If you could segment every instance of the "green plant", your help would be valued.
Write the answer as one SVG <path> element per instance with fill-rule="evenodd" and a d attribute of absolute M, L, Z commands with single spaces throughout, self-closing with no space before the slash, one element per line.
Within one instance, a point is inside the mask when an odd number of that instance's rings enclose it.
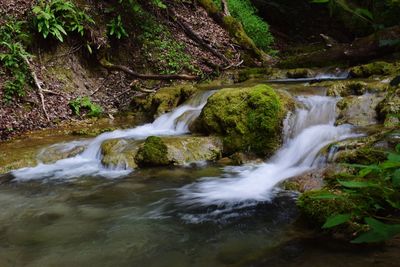
<path fill-rule="evenodd" d="M 26 64 L 26 60 L 31 56 L 25 49 L 23 42 L 24 40 L 28 39 L 28 35 L 22 30 L 26 23 L 22 21 L 16 21 L 13 19 L 9 19 L 5 24 L 0 27 L 0 61 L 12 79 L 6 81 L 4 86 L 3 97 L 6 102 L 9 102 L 16 96 L 20 97 L 25 95 L 25 85 L 29 76 L 28 66 Z"/>
<path fill-rule="evenodd" d="M 141 28 L 142 32 L 139 37 L 139 40 L 142 44 L 142 49 L 145 54 L 150 55 L 148 59 L 158 70 L 162 74 L 173 74 L 178 73 L 185 69 L 195 73 L 200 71 L 192 66 L 192 58 L 185 51 L 185 46 L 173 39 L 170 32 L 161 24 L 157 23 L 155 19 L 147 14 L 147 18 L 142 17 L 143 21 Z"/>
<path fill-rule="evenodd" d="M 50 35 L 62 42 L 65 36 L 69 33 L 75 32 L 83 36 L 85 25 L 94 22 L 88 15 L 73 4 L 72 2 L 64 0 L 49 0 L 51 1 L 40 0 L 38 4 L 31 9 L 35 15 L 35 25 L 38 32 L 46 39 Z"/>
<path fill-rule="evenodd" d="M 120 39 L 124 37 L 128 37 L 128 35 L 124 27 L 123 26 L 120 15 L 119 15 L 113 19 L 109 24 L 107 24 L 108 29 L 108 33 L 110 36 L 114 36 L 118 39 Z"/>
<path fill-rule="evenodd" d="M 86 115 L 90 117 L 96 117 L 100 116 L 103 111 L 101 107 L 97 104 L 95 104 L 89 99 L 90 98 L 86 96 L 84 97 L 78 97 L 70 102 L 69 104 L 72 110 L 75 115 L 80 116 L 81 114 L 82 109 L 84 109 L 88 111 Z"/>
<path fill-rule="evenodd" d="M 345 180 L 339 178 L 332 186 L 332 193 L 322 191 L 312 196 L 313 201 L 344 202 L 353 203 L 352 208 L 344 213 L 339 212 L 327 218 L 322 228 L 327 229 L 340 226 L 346 223 L 350 225 L 357 225 L 357 229 L 360 233 L 357 238 L 352 241 L 352 243 L 366 243 L 381 242 L 391 238 L 400 233 L 400 218 L 397 217 L 400 210 L 400 143 L 396 148 L 396 152 L 388 154 L 387 160 L 379 164 L 364 165 L 348 164 L 349 167 L 359 169 L 356 175 L 350 176 Z"/>
<path fill-rule="evenodd" d="M 312 3 L 322 4 L 326 4 L 330 11 L 332 16 L 336 10 L 340 9 L 353 15 L 357 19 L 366 22 L 372 26 L 376 30 L 388 26 L 397 25 L 399 21 L 398 19 L 398 15 L 400 11 L 400 2 L 397 0 L 386 0 L 376 1 L 360 0 L 355 2 L 346 0 L 311 0 Z"/>
<path fill-rule="evenodd" d="M 241 22 L 246 33 L 254 42 L 256 46 L 268 52 L 274 40 L 269 30 L 269 25 L 258 16 L 256 8 L 252 4 L 249 0 L 227 0 L 229 10 L 232 16 Z M 219 6 L 221 6 L 221 0 L 213 0 Z"/>

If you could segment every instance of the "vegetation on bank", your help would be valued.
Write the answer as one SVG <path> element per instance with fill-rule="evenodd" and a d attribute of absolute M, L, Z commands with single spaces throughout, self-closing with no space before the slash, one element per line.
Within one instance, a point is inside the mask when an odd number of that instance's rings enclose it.
<path fill-rule="evenodd" d="M 270 32 L 268 23 L 263 20 L 257 15 L 257 11 L 256 9 L 249 0 L 227 0 L 228 8 L 232 16 L 236 19 L 242 23 L 244 29 L 247 34 L 254 42 L 258 47 L 268 52 L 272 51 L 271 50 L 271 46 L 274 42 L 274 38 Z M 222 4 L 221 0 L 213 0 L 220 8 Z"/>
<path fill-rule="evenodd" d="M 400 219 L 399 215 L 400 209 L 400 144 L 397 144 L 396 151 L 387 154 L 387 159 L 378 163 L 376 158 L 369 165 L 355 164 L 348 164 L 346 165 L 351 171 L 344 173 L 339 173 L 328 179 L 328 184 L 324 189 L 317 191 L 310 191 L 300 196 L 298 203 L 301 210 L 318 224 L 323 224 L 322 229 L 328 229 L 335 228 L 335 231 L 344 232 L 357 237 L 350 242 L 355 243 L 368 243 L 381 242 L 387 240 L 400 233 Z"/>

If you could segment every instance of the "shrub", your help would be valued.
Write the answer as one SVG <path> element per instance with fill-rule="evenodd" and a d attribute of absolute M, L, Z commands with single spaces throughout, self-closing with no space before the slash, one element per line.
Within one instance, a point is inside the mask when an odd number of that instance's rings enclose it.
<path fill-rule="evenodd" d="M 39 33 L 46 39 L 50 35 L 62 42 L 63 42 L 63 36 L 67 36 L 68 33 L 75 32 L 83 36 L 85 24 L 94 23 L 94 22 L 88 15 L 73 4 L 72 2 L 64 0 L 49 0 L 51 1 L 40 0 L 38 4 L 32 10 L 35 15 L 35 25 Z"/>
<path fill-rule="evenodd" d="M 228 7 L 231 15 L 235 18 L 241 22 L 246 33 L 254 42 L 256 46 L 266 51 L 270 50 L 270 47 L 274 41 L 272 36 L 269 30 L 269 25 L 258 16 L 256 8 L 253 6 L 249 0 L 228 0 Z M 220 6 L 221 6 L 221 0 L 213 0 Z"/>
<path fill-rule="evenodd" d="M 118 39 L 121 39 L 125 37 L 128 37 L 128 35 L 124 27 L 123 26 L 120 15 L 119 15 L 113 19 L 108 25 L 107 23 L 109 37 L 110 36 L 113 36 Z"/>
<path fill-rule="evenodd" d="M 100 116 L 103 111 L 101 107 L 97 104 L 92 103 L 88 96 L 84 96 L 86 97 L 79 97 L 74 100 L 70 101 L 70 103 L 69 104 L 72 110 L 75 115 L 80 116 L 81 114 L 81 110 L 84 109 L 88 111 L 86 115 L 90 117 L 96 117 Z"/>
<path fill-rule="evenodd" d="M 22 30 L 26 22 L 16 21 L 13 19 L 9 19 L 5 24 L 0 27 L 0 61 L 4 67 L 12 77 L 12 79 L 5 82 L 3 94 L 3 97 L 6 102 L 9 102 L 16 96 L 20 97 L 25 95 L 25 91 L 24 88 L 29 76 L 28 67 L 25 62 L 27 57 L 28 58 L 32 56 L 26 51 L 22 42 L 27 39 L 28 35 Z"/>
<path fill-rule="evenodd" d="M 351 242 L 354 243 L 368 243 L 381 242 L 387 240 L 400 233 L 400 224 L 395 224 L 395 222 L 400 223 L 398 216 L 400 208 L 400 144 L 398 144 L 395 153 L 389 153 L 386 161 L 379 164 L 363 165 L 349 164 L 348 167 L 359 169 L 356 175 L 345 175 L 346 179 L 338 179 L 329 185 L 329 190 L 326 189 L 319 191 L 307 193 L 301 196 L 299 200 L 299 207 L 315 220 L 317 216 L 321 216 L 326 220 L 322 228 L 327 229 L 341 227 L 345 224 L 356 230 L 358 237 Z M 314 207 L 334 207 L 328 212 L 320 212 Z M 347 203 L 345 209 L 341 209 L 337 203 Z M 315 216 L 309 210 L 314 210 Z"/>

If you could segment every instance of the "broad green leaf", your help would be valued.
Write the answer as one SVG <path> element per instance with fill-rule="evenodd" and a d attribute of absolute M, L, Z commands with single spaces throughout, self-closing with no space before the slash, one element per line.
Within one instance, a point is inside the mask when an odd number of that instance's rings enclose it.
<path fill-rule="evenodd" d="M 365 181 L 344 181 L 338 180 L 339 184 L 340 184 L 345 187 L 352 188 L 362 188 L 373 187 L 377 187 L 378 185 L 374 183 Z"/>
<path fill-rule="evenodd" d="M 397 169 L 392 175 L 392 183 L 394 187 L 400 187 L 400 169 Z"/>
<path fill-rule="evenodd" d="M 322 227 L 324 229 L 331 228 L 338 225 L 348 222 L 351 218 L 352 215 L 350 214 L 338 214 L 340 215 L 335 215 L 328 218 L 325 223 Z"/>
<path fill-rule="evenodd" d="M 394 153 L 389 153 L 388 158 L 389 161 L 398 162 L 400 162 L 400 154 Z"/>
<path fill-rule="evenodd" d="M 373 218 L 369 217 L 367 217 L 366 219 L 365 217 L 365 222 L 370 226 L 371 230 L 361 235 L 352 241 L 352 243 L 367 243 L 382 242 L 391 238 L 396 235 L 400 233 L 400 225 L 396 224 L 392 225 L 383 223 Z"/>
<path fill-rule="evenodd" d="M 312 199 L 337 199 L 342 197 L 342 196 L 331 193 L 322 193 L 317 195 L 311 196 L 309 197 Z"/>

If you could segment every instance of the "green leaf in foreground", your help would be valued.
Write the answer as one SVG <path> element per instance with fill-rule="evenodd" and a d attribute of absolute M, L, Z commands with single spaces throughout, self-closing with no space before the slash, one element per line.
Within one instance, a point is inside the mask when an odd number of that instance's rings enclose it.
<path fill-rule="evenodd" d="M 400 224 L 397 224 L 391 225 L 383 223 L 373 218 L 369 217 L 367 217 L 366 219 L 365 217 L 365 222 L 369 225 L 370 229 L 369 231 L 360 235 L 360 236 L 350 242 L 357 244 L 362 243 L 371 243 L 382 242 L 389 239 L 398 234 L 400 234 Z"/>
<path fill-rule="evenodd" d="M 352 215 L 350 214 L 338 214 L 340 215 L 335 215 L 328 218 L 325 223 L 322 227 L 324 229 L 331 228 L 338 225 L 348 222 L 351 218 Z"/>

